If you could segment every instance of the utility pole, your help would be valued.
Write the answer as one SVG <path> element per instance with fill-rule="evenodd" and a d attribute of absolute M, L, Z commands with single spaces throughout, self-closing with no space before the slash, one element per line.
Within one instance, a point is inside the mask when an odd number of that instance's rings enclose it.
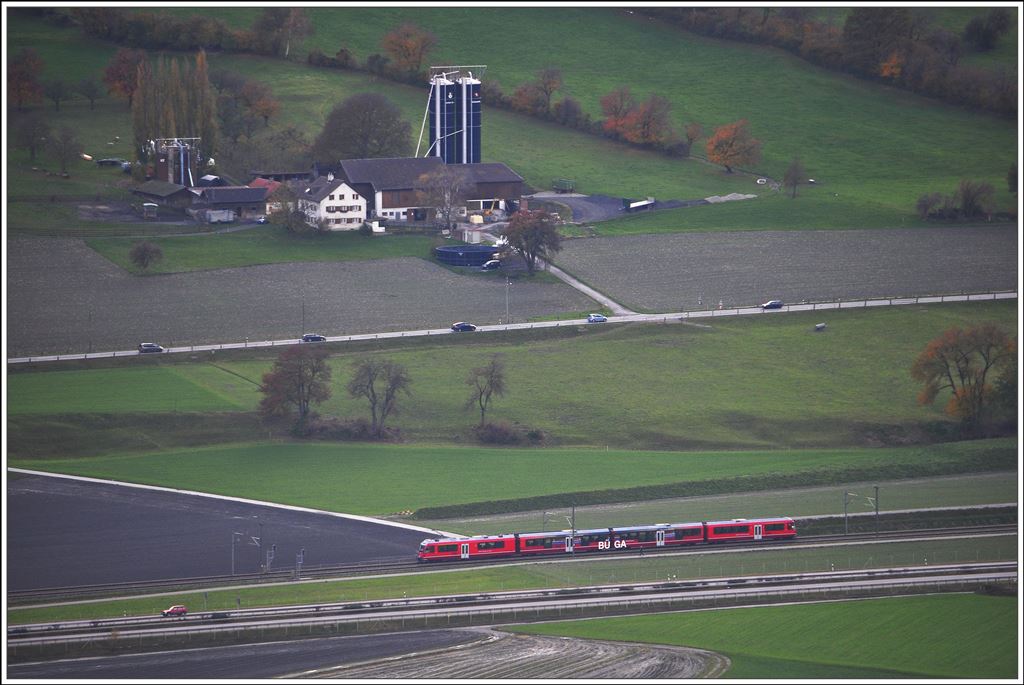
<path fill-rule="evenodd" d="M 848 527 L 848 503 L 850 495 L 856 496 L 856 493 L 844 492 L 844 518 L 845 530 L 844 535 L 848 535 L 849 532 Z"/>
<path fill-rule="evenodd" d="M 505 324 L 507 325 L 510 323 L 509 302 L 510 278 L 506 275 L 506 311 Z"/>
<path fill-rule="evenodd" d="M 874 486 L 875 494 L 874 502 L 875 506 L 875 532 L 877 537 L 879 530 L 879 502 L 878 498 L 879 488 L 878 485 Z"/>
<path fill-rule="evenodd" d="M 575 555 L 575 532 L 576 528 L 575 523 L 575 503 L 572 504 L 571 526 L 572 530 L 571 535 L 572 535 L 571 540 L 572 547 L 571 554 Z"/>
<path fill-rule="evenodd" d="M 262 555 L 263 523 L 258 521 L 259 536 L 253 539 L 257 550 L 257 571 L 262 572 Z"/>

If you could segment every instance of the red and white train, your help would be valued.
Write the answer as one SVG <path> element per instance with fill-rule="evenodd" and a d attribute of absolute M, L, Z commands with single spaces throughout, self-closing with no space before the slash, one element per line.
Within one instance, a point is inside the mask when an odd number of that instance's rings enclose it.
<path fill-rule="evenodd" d="M 426 539 L 420 545 L 417 556 L 419 561 L 434 561 L 480 559 L 512 557 L 529 557 L 597 551 L 622 551 L 652 548 L 675 548 L 689 545 L 733 541 L 762 541 L 794 538 L 798 534 L 793 519 L 786 517 L 751 519 L 735 519 L 721 521 L 615 527 L 583 530 L 485 535 L 461 538 Z"/>

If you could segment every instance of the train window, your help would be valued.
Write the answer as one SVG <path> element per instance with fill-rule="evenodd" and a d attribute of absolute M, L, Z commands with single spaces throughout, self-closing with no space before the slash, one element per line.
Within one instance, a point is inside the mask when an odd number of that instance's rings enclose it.
<path fill-rule="evenodd" d="M 477 547 L 478 550 L 499 549 L 505 549 L 505 541 L 500 541 L 480 542 Z"/>
<path fill-rule="evenodd" d="M 693 537 L 701 537 L 702 533 L 700 529 L 696 528 L 691 529 L 676 529 L 676 538 Z"/>
<path fill-rule="evenodd" d="M 449 544 L 447 545 L 437 545 L 437 552 L 455 552 L 458 548 L 458 544 Z"/>
<path fill-rule="evenodd" d="M 526 547 L 538 547 L 551 548 L 552 546 L 553 538 L 542 538 L 538 539 L 529 539 L 525 541 Z"/>
<path fill-rule="evenodd" d="M 785 524 L 780 523 L 776 524 L 767 524 L 764 529 L 768 532 L 772 532 L 783 531 L 785 530 Z"/>
<path fill-rule="evenodd" d="M 732 526 L 718 526 L 713 529 L 714 534 L 732 534 L 749 533 L 749 526 L 745 525 L 736 525 Z"/>

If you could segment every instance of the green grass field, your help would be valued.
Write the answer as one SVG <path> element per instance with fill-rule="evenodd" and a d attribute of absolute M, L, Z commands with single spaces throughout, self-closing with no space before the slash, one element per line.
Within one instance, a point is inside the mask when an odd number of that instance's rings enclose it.
<path fill-rule="evenodd" d="M 830 315 L 828 337 L 809 334 L 821 313 L 795 313 L 782 317 L 737 317 L 715 320 L 712 330 L 680 325 L 621 325 L 518 336 L 478 336 L 470 340 L 415 340 L 355 348 L 341 344 L 331 348 L 334 396 L 318 408 L 323 415 L 362 417 L 369 409 L 345 392 L 353 361 L 367 354 L 394 359 L 409 369 L 412 396 L 400 400 L 401 413 L 390 422 L 410 441 L 468 440 L 479 416 L 466 409 L 465 369 L 485 363 L 495 352 L 504 355 L 508 388 L 505 396 L 495 398 L 487 418 L 545 431 L 548 445 L 582 445 L 630 449 L 730 449 L 860 445 L 904 433 L 914 436 L 925 424 L 946 422 L 941 398 L 933 407 L 916 404 L 918 389 L 908 370 L 928 341 L 950 326 L 994 321 L 1012 331 L 1018 326 L 1015 301 L 833 311 Z M 123 369 L 9 371 L 8 416 L 256 410 L 259 399 L 258 386 L 276 352 L 250 352 L 240 360 L 218 353 L 216 364 L 173 356 Z"/>
<path fill-rule="evenodd" d="M 851 515 L 871 513 L 873 508 L 874 485 L 879 486 L 879 506 L 882 511 L 920 508 L 949 507 L 1013 503 L 1018 501 L 1018 479 L 1016 471 L 917 479 L 831 482 L 827 485 L 809 488 L 768 489 L 758 492 L 673 498 L 571 507 L 569 503 L 536 511 L 434 520 L 417 518 L 418 525 L 469 535 L 563 528 L 567 518 L 575 513 L 577 528 L 596 528 L 609 525 L 641 525 L 649 522 L 715 520 L 747 517 L 752 512 L 782 512 L 791 517 L 827 515 L 843 516 L 845 506 Z M 844 504 L 844 492 L 853 493 Z"/>
<path fill-rule="evenodd" d="M 634 582 L 691 579 L 737 575 L 859 569 L 923 563 L 926 558 L 933 564 L 967 560 L 988 561 L 1016 559 L 1018 544 L 1013 536 L 995 537 L 899 544 L 859 545 L 800 550 L 763 549 L 753 553 L 715 551 L 707 554 L 629 556 L 608 560 L 584 560 L 568 564 L 553 562 L 508 563 L 475 570 L 460 570 L 456 567 L 388 577 L 290 583 L 273 586 L 175 593 L 34 608 L 9 608 L 8 619 L 11 624 L 113 617 L 154 615 L 171 604 L 184 603 L 193 611 L 233 609 L 240 598 L 242 608 L 411 597 Z M 307 561 L 314 557 L 311 549 Z"/>
<path fill-rule="evenodd" d="M 917 678 L 1017 678 L 1018 607 L 1014 598 L 971 595 L 951 595 L 881 599 L 791 606 L 778 606 L 664 614 L 521 626 L 514 630 L 538 634 L 687 646 L 720 652 L 732 659 L 732 667 L 723 677 L 744 679 Z"/>
<path fill-rule="evenodd" d="M 380 37 L 398 22 L 410 19 L 436 32 L 439 43 L 430 60 L 447 64 L 488 64 L 487 78 L 510 90 L 550 63 L 564 71 L 564 95 L 574 96 L 595 116 L 600 96 L 627 82 L 639 97 L 659 91 L 672 101 L 677 126 L 697 119 L 708 129 L 746 116 L 755 136 L 764 141 L 764 159 L 756 171 L 779 178 L 792 157 L 799 154 L 818 187 L 804 189 L 798 199 L 784 202 L 781 196 L 669 215 L 654 230 L 698 230 L 796 227 L 839 228 L 913 225 L 915 199 L 926 191 L 952 193 L 961 178 L 992 182 L 1000 210 L 1016 206 L 1004 180 L 1017 145 L 1014 124 L 815 68 L 781 51 L 697 37 L 608 9 L 588 8 L 375 8 L 312 9 L 317 32 L 306 44 L 333 54 L 342 43 L 361 58 L 379 50 Z M 625 196 L 653 195 L 661 199 L 692 199 L 715 194 L 764 191 L 749 176 L 731 175 L 695 159 L 672 160 L 491 108 L 484 113 L 484 161 L 504 161 L 537 188 L 546 188 L 554 177 L 572 177 L 583 192 Z M 275 126 L 295 125 L 314 138 L 331 106 L 346 95 L 367 90 L 382 92 L 399 105 L 416 131 L 425 105 L 425 89 L 369 80 L 365 75 L 258 57 L 216 54 L 210 58 L 212 68 L 228 68 L 271 84 L 283 107 Z M 70 29 L 57 29 L 15 14 L 10 25 L 9 52 L 33 44 L 47 62 L 47 76 L 61 71 L 74 59 L 74 75 L 100 72 L 113 47 L 88 41 Z M 65 105 L 63 115 L 84 122 L 81 137 L 88 148 L 105 146 L 117 130 L 123 143 L 130 139 L 127 113 L 104 109 L 101 116 L 91 116 L 84 101 Z M 465 42 L 464 38 L 488 26 L 529 26 L 516 41 Z M 12 189 L 31 187 L 33 180 L 17 156 L 8 161 Z M 252 12 L 221 7 L 211 12 L 246 22 Z M 31 230 L 32 218 L 22 214 L 13 230 Z M 643 222 L 609 228 L 611 232 L 644 229 Z M 664 83 L 686 84 L 666 92 Z"/>
<path fill-rule="evenodd" d="M 797 486 L 805 474 L 833 473 L 838 481 L 851 469 L 877 474 L 882 480 L 892 473 L 920 473 L 967 463 L 981 470 L 1006 470 L 1013 462 L 1016 440 L 996 439 L 907 448 L 717 452 L 693 452 L 557 449 L 504 449 L 442 446 L 358 444 L 253 444 L 153 452 L 148 454 L 56 460 L 21 460 L 9 457 L 9 466 L 221 494 L 347 513 L 379 516 L 426 507 L 685 482 L 699 486 L 701 481 L 755 476 L 788 477 Z M 569 478 L 548 477 L 551 473 L 572 474 Z"/>

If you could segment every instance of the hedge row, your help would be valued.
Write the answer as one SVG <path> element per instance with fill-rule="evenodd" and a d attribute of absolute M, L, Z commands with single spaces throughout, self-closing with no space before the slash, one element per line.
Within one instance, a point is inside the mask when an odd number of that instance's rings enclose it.
<path fill-rule="evenodd" d="M 652 485 L 627 488 L 563 493 L 515 499 L 487 501 L 423 508 L 416 510 L 411 518 L 419 520 L 436 520 L 540 510 L 572 504 L 581 506 L 736 493 L 825 485 L 866 480 L 891 480 L 982 472 L 1009 471 L 1017 468 L 1016 454 L 1009 450 L 996 450 L 951 461 L 941 461 L 929 464 L 892 464 L 882 468 L 852 468 L 832 470 L 821 469 L 785 474 L 767 474 Z"/>

